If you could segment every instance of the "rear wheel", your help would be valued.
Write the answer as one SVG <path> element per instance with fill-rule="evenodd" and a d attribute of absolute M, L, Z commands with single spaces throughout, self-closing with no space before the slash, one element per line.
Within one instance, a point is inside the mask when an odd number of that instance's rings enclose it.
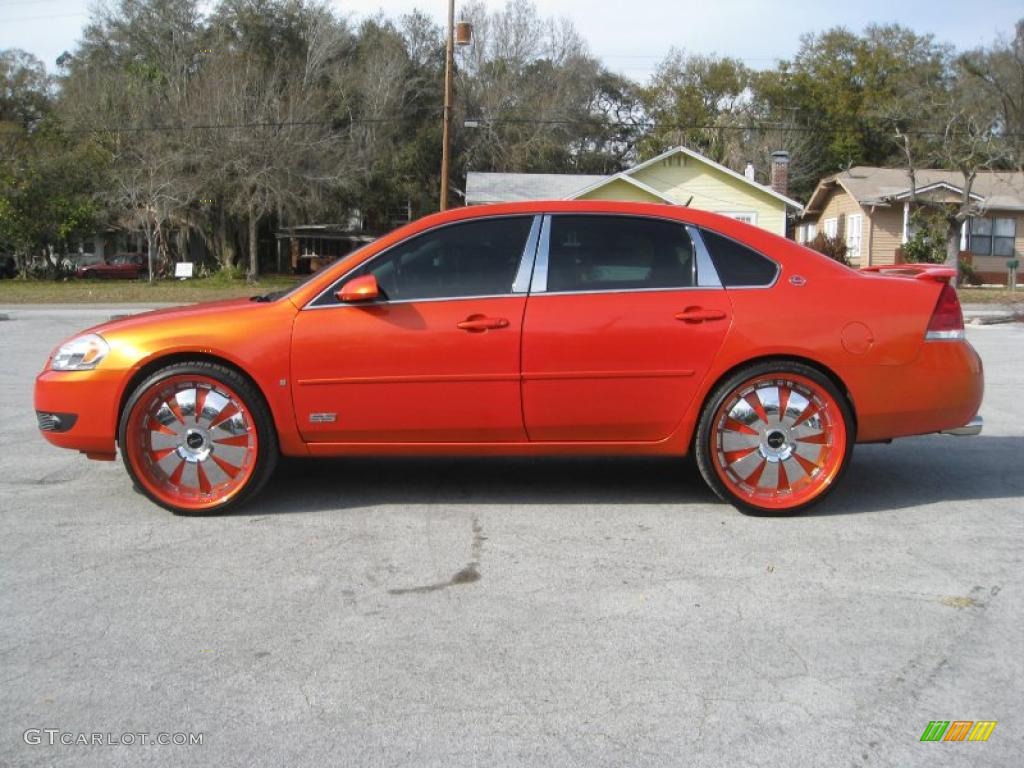
<path fill-rule="evenodd" d="M 845 397 L 828 377 L 810 366 L 798 363 L 769 361 L 748 366 L 726 380 L 713 393 L 703 411 L 697 431 L 695 454 L 703 478 L 720 497 L 748 513 L 794 513 L 822 500 L 834 488 L 849 462 L 854 442 L 853 414 Z"/>
<path fill-rule="evenodd" d="M 259 491 L 273 472 L 278 456 L 276 436 L 269 410 L 253 385 L 234 369 L 213 363 L 198 361 L 168 365 L 143 381 L 129 398 L 119 424 L 119 441 L 124 462 L 136 486 L 154 502 L 176 513 L 193 515 L 219 512 L 242 503 Z"/>

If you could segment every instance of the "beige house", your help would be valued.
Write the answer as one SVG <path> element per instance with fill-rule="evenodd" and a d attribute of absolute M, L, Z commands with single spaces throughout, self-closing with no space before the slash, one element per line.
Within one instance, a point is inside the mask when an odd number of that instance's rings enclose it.
<path fill-rule="evenodd" d="M 725 215 L 763 228 L 783 236 L 787 234 L 787 222 L 801 211 L 800 204 L 786 196 L 789 154 L 778 152 L 772 155 L 772 184 L 764 185 L 755 181 L 753 166 L 749 164 L 742 174 L 721 165 L 688 148 L 676 147 L 623 172 L 607 176 L 597 175 L 537 174 L 469 172 L 467 176 L 466 205 L 533 200 L 574 199 L 638 201 L 688 206 Z"/>
<path fill-rule="evenodd" d="M 895 264 L 902 261 L 901 247 L 912 234 L 909 175 L 905 169 L 857 166 L 821 181 L 809 201 L 795 233 L 798 242 L 810 243 L 820 232 L 845 240 L 851 264 L 858 266 Z M 979 172 L 972 188 L 972 197 L 982 210 L 981 215 L 965 223 L 961 236 L 961 252 L 986 282 L 1005 283 L 1007 276 L 1007 260 L 1020 259 L 1024 251 L 1024 172 Z M 962 200 L 964 179 L 959 172 L 928 169 L 916 172 L 917 196 L 952 203 Z"/>

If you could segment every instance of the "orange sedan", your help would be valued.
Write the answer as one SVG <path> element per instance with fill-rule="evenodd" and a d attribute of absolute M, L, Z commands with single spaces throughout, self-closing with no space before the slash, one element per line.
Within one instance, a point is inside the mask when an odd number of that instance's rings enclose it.
<path fill-rule="evenodd" d="M 663 205 L 576 201 L 524 203 L 461 209 L 423 218 L 364 247 L 289 292 L 147 313 L 96 326 L 56 348 L 36 382 L 35 403 L 40 428 L 48 441 L 98 459 L 115 459 L 117 446 L 134 483 L 154 501 L 175 512 L 193 514 L 224 510 L 252 498 L 272 475 L 278 456 L 603 454 L 694 455 L 702 475 L 719 496 L 748 512 L 793 512 L 821 500 L 833 489 L 849 463 L 854 444 L 934 432 L 978 434 L 983 383 L 981 360 L 964 336 L 961 310 L 948 268 L 920 266 L 858 272 L 763 230 L 714 214 Z"/>

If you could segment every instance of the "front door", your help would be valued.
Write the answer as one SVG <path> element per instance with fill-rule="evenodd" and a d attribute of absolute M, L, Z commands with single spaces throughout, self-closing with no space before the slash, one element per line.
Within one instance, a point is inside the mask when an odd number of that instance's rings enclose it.
<path fill-rule="evenodd" d="M 508 216 L 444 225 L 405 241 L 367 261 L 298 313 L 293 332 L 292 376 L 296 416 L 303 438 L 310 442 L 360 443 L 525 441 L 518 372 L 525 293 L 512 291 L 521 260 L 532 259 L 537 227 L 532 216 Z M 334 293 L 344 281 L 372 273 L 382 290 L 382 299 L 368 303 L 342 303 Z"/>
<path fill-rule="evenodd" d="M 673 434 L 730 327 L 731 304 L 708 259 L 701 258 L 684 224 L 646 217 L 566 214 L 546 218 L 524 322 L 523 353 L 523 410 L 530 441 L 658 441 Z"/>

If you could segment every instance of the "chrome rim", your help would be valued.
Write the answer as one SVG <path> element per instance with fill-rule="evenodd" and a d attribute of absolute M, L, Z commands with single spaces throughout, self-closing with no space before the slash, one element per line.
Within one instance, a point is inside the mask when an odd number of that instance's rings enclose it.
<path fill-rule="evenodd" d="M 845 439 L 845 427 L 835 400 L 812 382 L 801 377 L 756 379 L 745 383 L 728 395 L 716 415 L 714 441 L 715 467 L 720 477 L 735 493 L 763 506 L 784 508 L 807 501 L 822 492 L 834 478 L 842 462 Z"/>
<path fill-rule="evenodd" d="M 130 459 L 140 472 L 142 480 L 149 490 L 173 505 L 199 507 L 225 501 L 240 489 L 251 475 L 257 451 L 257 437 L 250 413 L 241 398 L 229 388 L 216 381 L 189 377 L 175 377 L 153 385 L 140 399 L 133 413 L 129 428 L 133 436 Z"/>

